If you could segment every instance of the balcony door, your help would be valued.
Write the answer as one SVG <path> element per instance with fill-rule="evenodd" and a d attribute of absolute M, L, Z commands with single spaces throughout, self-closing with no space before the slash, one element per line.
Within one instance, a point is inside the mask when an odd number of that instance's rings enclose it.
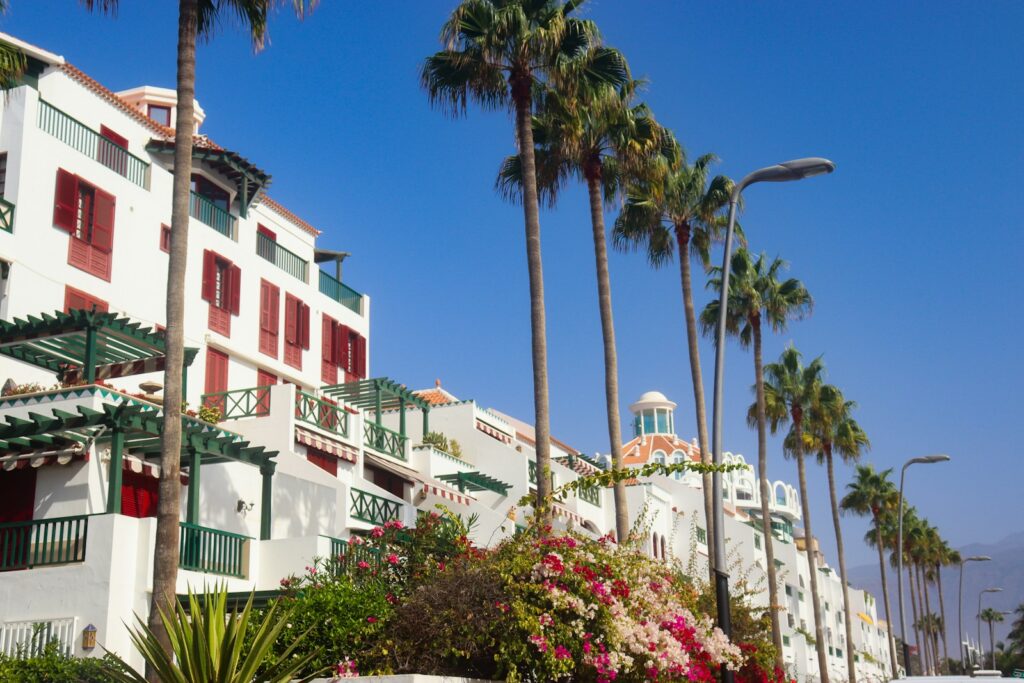
<path fill-rule="evenodd" d="M 31 466 L 7 471 L 0 470 L 0 523 L 29 521 L 33 519 L 37 470 Z"/>

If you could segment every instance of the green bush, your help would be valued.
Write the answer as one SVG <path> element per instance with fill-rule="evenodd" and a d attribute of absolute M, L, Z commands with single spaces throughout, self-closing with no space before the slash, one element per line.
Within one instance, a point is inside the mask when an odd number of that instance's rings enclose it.
<path fill-rule="evenodd" d="M 110 678 L 107 672 L 112 667 L 117 668 L 118 664 L 109 656 L 102 658 L 77 658 L 64 655 L 56 642 L 49 642 L 38 655 L 27 658 L 13 658 L 0 654 L 0 683 L 108 683 Z"/>

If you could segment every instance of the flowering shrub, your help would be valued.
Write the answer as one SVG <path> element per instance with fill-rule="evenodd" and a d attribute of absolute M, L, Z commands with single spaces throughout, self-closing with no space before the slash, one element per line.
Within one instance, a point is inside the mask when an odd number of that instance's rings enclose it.
<path fill-rule="evenodd" d="M 684 679 L 711 682 L 719 665 L 737 669 L 744 660 L 740 651 L 707 618 L 692 611 L 697 597 L 688 583 L 668 565 L 646 558 L 604 539 L 596 541 L 568 536 L 539 539 L 524 533 L 500 545 L 494 552 L 463 559 L 414 592 L 399 609 L 392 635 L 397 654 L 418 649 L 440 654 L 441 666 L 425 671 L 423 658 L 395 662 L 399 671 L 483 676 L 508 680 L 663 681 Z M 456 586 L 469 587 L 469 605 L 455 597 Z"/>

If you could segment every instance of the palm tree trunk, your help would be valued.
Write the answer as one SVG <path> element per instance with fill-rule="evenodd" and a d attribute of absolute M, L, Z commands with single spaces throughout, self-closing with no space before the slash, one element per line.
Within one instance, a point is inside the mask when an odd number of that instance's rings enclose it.
<path fill-rule="evenodd" d="M 769 592 L 769 599 L 772 639 L 776 652 L 776 665 L 784 669 L 783 648 L 780 620 L 782 606 L 779 601 L 777 572 L 774 557 L 772 521 L 770 509 L 771 494 L 767 470 L 767 445 L 761 328 L 759 316 L 751 320 L 753 335 L 753 345 L 758 441 L 758 474 L 760 485 L 761 511 L 766 561 L 766 569 Z"/>
<path fill-rule="evenodd" d="M 884 606 L 885 610 L 887 630 L 887 636 L 893 679 L 898 678 L 898 663 L 895 646 L 887 581 L 881 525 L 881 520 L 873 509 L 873 514 L 876 536 L 876 546 L 878 550 Z M 909 675 L 909 667 L 907 670 Z"/>
<path fill-rule="evenodd" d="M 147 624 L 165 652 L 170 655 L 172 646 L 160 615 L 161 611 L 170 614 L 176 599 L 176 584 L 179 559 L 181 416 L 183 400 L 184 338 L 184 300 L 194 124 L 195 48 L 197 29 L 197 0 L 180 0 L 177 55 L 177 89 L 175 147 L 173 171 L 171 224 L 166 296 L 166 362 L 164 376 L 164 411 L 153 576 L 153 590 Z M 147 666 L 147 679 L 155 681 L 155 673 Z"/>
<path fill-rule="evenodd" d="M 606 406 L 613 472 L 620 472 L 623 467 L 622 439 L 620 419 L 616 344 L 614 327 L 610 277 L 609 273 L 600 176 L 596 175 L 587 179 L 592 224 L 604 353 Z M 625 538 L 629 532 L 629 519 L 625 480 L 616 480 L 613 491 L 616 533 L 619 538 Z"/>
<path fill-rule="evenodd" d="M 698 344 L 698 333 L 692 294 L 691 267 L 689 244 L 691 235 L 689 225 L 679 223 L 676 227 L 676 235 L 679 251 L 679 259 L 691 378 L 694 395 L 696 418 L 701 460 L 703 464 L 710 464 L 712 456 L 708 436 L 706 409 Z M 715 548 L 714 534 L 718 532 L 712 523 L 714 519 L 711 474 L 705 473 L 702 477 L 707 543 L 708 549 Z M 708 556 L 709 575 L 711 584 L 715 584 L 714 554 L 709 551 Z"/>
<path fill-rule="evenodd" d="M 912 606 L 912 614 L 913 618 L 912 629 L 914 636 L 915 643 L 918 647 L 918 658 L 921 664 L 919 668 L 919 674 L 924 676 L 924 659 L 923 650 L 920 644 L 919 621 L 919 616 L 917 606 L 916 592 L 914 588 L 915 584 L 911 564 L 906 567 L 909 580 L 909 590 Z M 908 676 L 911 670 L 908 663 Z M 903 633 L 905 639 L 909 636 Z"/>
<path fill-rule="evenodd" d="M 544 292 L 538 198 L 532 120 L 531 77 L 527 74 L 521 74 L 512 83 L 512 94 L 515 102 L 517 135 L 522 168 L 524 221 L 529 279 L 535 414 L 535 445 L 537 468 L 537 511 L 539 526 L 543 534 L 551 519 L 551 500 L 550 425 Z"/>
<path fill-rule="evenodd" d="M 845 558 L 845 551 L 842 536 L 834 472 L 834 467 L 831 447 L 826 450 L 828 480 L 837 545 L 837 551 L 843 595 L 844 623 L 845 629 L 848 672 L 848 680 L 852 683 L 856 681 L 851 615 Z"/>
<path fill-rule="evenodd" d="M 934 642 L 931 636 L 932 632 L 932 614 L 926 574 L 922 566 L 918 565 L 917 570 L 919 577 L 920 590 L 922 594 L 925 614 L 925 623 L 928 630 L 926 632 L 926 641 L 928 645 L 930 665 L 929 669 L 930 673 L 934 674 L 937 666 L 937 651 L 933 649 Z"/>
<path fill-rule="evenodd" d="M 805 464 L 801 446 L 802 442 L 802 429 L 798 420 L 794 420 L 796 446 L 794 450 L 798 465 L 798 471 L 805 539 L 805 550 L 807 555 L 814 621 L 817 657 L 819 668 L 819 679 L 821 683 L 829 683 L 829 674 L 824 630 L 821 616 L 820 599 L 818 591 L 817 573 L 807 489 Z"/>
<path fill-rule="evenodd" d="M 940 609 L 941 629 L 941 640 L 943 656 L 942 665 L 939 671 L 940 675 L 949 663 L 946 624 L 946 617 L 944 607 L 944 599 L 942 591 L 941 574 L 941 565 L 937 563 L 935 568 L 936 570 L 936 584 Z"/>
<path fill-rule="evenodd" d="M 990 650 L 992 659 L 991 663 L 994 670 L 995 668 L 995 660 L 994 637 L 994 631 L 993 620 L 989 619 L 988 622 L 988 626 L 990 637 Z M 982 668 L 984 668 L 984 662 L 982 662 Z"/>

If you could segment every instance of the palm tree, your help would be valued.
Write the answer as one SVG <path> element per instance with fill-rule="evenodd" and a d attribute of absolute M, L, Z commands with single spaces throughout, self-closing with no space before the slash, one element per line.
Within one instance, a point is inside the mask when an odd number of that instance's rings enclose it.
<path fill-rule="evenodd" d="M 995 653 L 994 629 L 993 624 L 1005 621 L 1002 612 L 990 607 L 982 610 L 980 614 L 980 619 L 988 624 L 988 628 L 990 637 L 990 651 Z M 983 662 L 981 667 L 984 668 Z"/>
<path fill-rule="evenodd" d="M 1008 640 L 1011 644 L 1011 649 L 1015 649 L 1020 651 L 1024 655 L 1024 601 L 1016 609 L 1013 613 L 1017 616 L 1012 624 L 1010 633 L 1008 635 Z"/>
<path fill-rule="evenodd" d="M 809 312 L 813 304 L 811 296 L 800 281 L 792 278 L 780 282 L 779 275 L 788 265 L 780 258 L 770 259 L 762 252 L 755 261 L 749 251 L 740 247 L 731 258 L 726 328 L 728 333 L 736 337 L 744 348 L 752 346 L 755 376 L 755 420 L 758 436 L 758 475 L 760 484 L 761 519 L 765 548 L 773 644 L 776 649 L 776 665 L 784 667 L 777 581 L 774 553 L 770 506 L 771 496 L 767 470 L 767 445 L 762 348 L 762 323 L 776 332 L 784 331 L 789 320 L 801 318 Z M 701 313 L 700 322 L 704 334 L 710 334 L 717 324 L 719 313 L 719 300 L 714 298 Z M 707 288 L 719 291 L 721 286 L 721 268 L 713 267 Z"/>
<path fill-rule="evenodd" d="M 823 620 L 817 583 L 816 552 L 812 528 L 806 477 L 804 435 L 805 418 L 812 405 L 821 383 L 824 367 L 820 356 L 804 367 L 800 352 L 791 345 L 782 354 L 778 362 L 769 364 L 764 369 L 765 411 L 772 434 L 776 433 L 783 424 L 790 423 L 790 429 L 783 444 L 785 452 L 795 458 L 797 462 L 804 529 L 804 541 L 811 587 L 816 643 L 825 644 Z M 817 653 L 821 683 L 829 683 L 827 653 L 823 645 L 819 645 Z"/>
<path fill-rule="evenodd" d="M 4 90 L 6 96 L 10 90 L 18 85 L 27 65 L 26 56 L 14 46 L 4 42 L 0 42 L 0 89 Z M 5 14 L 9 8 L 8 0 L 0 0 L 0 14 Z"/>
<path fill-rule="evenodd" d="M 159 486 L 152 595 L 148 621 L 148 627 L 165 652 L 171 653 L 171 642 L 160 613 L 170 613 L 176 603 L 176 585 L 179 554 L 181 415 L 176 408 L 184 404 L 183 386 L 184 350 L 184 298 L 193 146 L 196 50 L 196 38 L 211 38 L 218 22 L 225 12 L 234 15 L 249 30 L 255 50 L 262 49 L 266 39 L 268 14 L 275 7 L 290 2 L 300 18 L 315 7 L 319 0 L 180 0 L 178 19 L 175 143 L 173 170 L 171 228 L 168 265 L 166 311 L 166 360 L 164 376 L 164 410 L 161 449 L 161 472 Z M 120 0 L 81 0 L 87 9 L 114 14 Z"/>
<path fill-rule="evenodd" d="M 893 678 L 898 676 L 896 654 L 884 556 L 883 528 L 886 517 L 891 515 L 897 503 L 898 494 L 894 485 L 888 478 L 893 469 L 877 472 L 872 465 L 857 465 L 854 480 L 847 484 L 847 493 L 840 502 L 841 510 L 861 516 L 871 515 L 872 525 L 865 538 L 866 542 L 877 549 L 879 562 L 884 605 L 888 632 L 887 634 Z"/>
<path fill-rule="evenodd" d="M 650 264 L 657 268 L 670 262 L 677 246 L 690 366 L 701 460 L 706 464 L 711 460 L 703 384 L 698 345 L 698 332 L 692 293 L 691 258 L 696 255 L 706 269 L 710 265 L 710 244 L 722 236 L 724 221 L 720 210 L 727 204 L 734 183 L 720 174 L 709 181 L 710 170 L 717 157 L 711 153 L 700 156 L 692 165 L 687 162 L 683 148 L 673 140 L 662 156 L 662 172 L 649 180 L 632 185 L 627 190 L 627 199 L 616 222 L 613 235 L 615 246 L 622 250 L 645 249 Z M 719 531 L 713 528 L 711 475 L 702 475 L 708 547 L 714 547 L 714 535 Z M 712 582 L 714 578 L 713 560 L 709 556 L 709 569 Z"/>
<path fill-rule="evenodd" d="M 824 463 L 827 469 L 831 507 L 837 546 L 838 561 L 843 592 L 844 622 L 847 644 L 853 642 L 848 580 L 845 559 L 845 551 L 840 522 L 838 496 L 836 487 L 833 454 L 838 455 L 845 463 L 856 463 L 863 452 L 870 448 L 869 439 L 852 415 L 856 402 L 846 400 L 838 388 L 831 385 L 821 385 L 810 411 L 807 432 L 807 445 L 816 452 L 819 464 Z M 856 681 L 854 652 L 852 647 L 847 647 L 847 662 L 850 681 Z"/>
<path fill-rule="evenodd" d="M 442 50 L 426 58 L 421 70 L 421 81 L 431 103 L 453 116 L 463 115 L 471 99 L 487 110 L 508 109 L 514 113 L 517 146 L 522 168 L 522 198 L 530 291 L 535 417 L 536 457 L 539 474 L 537 484 L 537 512 L 542 528 L 551 515 L 546 502 L 550 497 L 550 428 L 547 362 L 546 328 L 541 250 L 537 172 L 532 123 L 534 91 L 543 84 L 557 85 L 573 74 L 585 73 L 596 82 L 621 83 L 628 77 L 620 64 L 595 63 L 593 58 L 600 39 L 595 23 L 568 16 L 585 0 L 462 0 L 441 29 Z"/>
<path fill-rule="evenodd" d="M 935 576 L 939 601 L 941 622 L 943 627 L 941 639 L 943 654 L 943 660 L 947 675 L 949 661 L 946 629 L 947 623 L 944 607 L 944 601 L 941 574 L 942 567 L 957 566 L 961 563 L 961 554 L 949 545 L 947 541 L 942 540 L 939 553 L 937 554 L 935 566 Z"/>
<path fill-rule="evenodd" d="M 622 440 L 619 404 L 617 359 L 603 207 L 615 199 L 625 183 L 638 178 L 661 147 L 665 135 L 646 106 L 632 104 L 638 82 L 630 80 L 618 87 L 602 82 L 594 86 L 580 79 L 558 90 L 544 93 L 538 105 L 539 113 L 533 120 L 534 139 L 537 145 L 538 189 L 540 196 L 553 205 L 561 186 L 570 176 L 582 180 L 587 186 L 596 266 L 605 366 L 605 398 L 613 472 L 622 470 Z M 517 201 L 522 195 L 522 166 L 518 156 L 510 156 L 503 165 L 496 185 L 506 199 Z M 616 479 L 613 489 L 617 538 L 626 539 L 630 530 L 625 480 Z M 620 64 L 619 68 L 628 75 L 628 67 L 623 56 L 615 50 L 603 47 L 595 56 L 596 60 Z"/>

